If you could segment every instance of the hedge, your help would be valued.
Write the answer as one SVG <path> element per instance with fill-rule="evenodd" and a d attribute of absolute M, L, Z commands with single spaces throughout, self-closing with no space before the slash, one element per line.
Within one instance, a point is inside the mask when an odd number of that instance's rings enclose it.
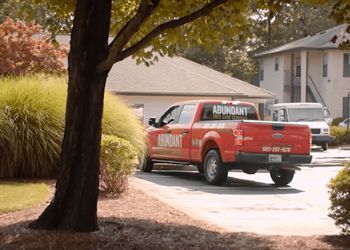
<path fill-rule="evenodd" d="M 350 235 L 350 163 L 347 163 L 337 174 L 334 178 L 332 178 L 328 186 L 329 190 L 331 205 L 330 209 L 331 211 L 329 216 L 335 220 L 335 224 L 340 227 L 343 233 Z"/>

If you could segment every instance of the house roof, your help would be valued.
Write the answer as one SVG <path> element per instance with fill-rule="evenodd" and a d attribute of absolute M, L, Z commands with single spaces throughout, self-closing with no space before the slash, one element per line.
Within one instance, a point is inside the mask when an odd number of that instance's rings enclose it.
<path fill-rule="evenodd" d="M 262 98 L 272 98 L 273 94 L 270 92 L 258 87 L 196 63 L 181 57 L 163 57 L 159 56 L 159 61 L 148 67 L 143 64 L 137 65 L 136 60 L 130 57 L 123 60 L 115 64 L 112 68 L 107 79 L 107 83 L 106 88 L 114 93 L 128 95 L 157 95 L 188 96 L 204 96 Z M 56 38 L 58 42 L 68 44 L 70 37 L 61 35 Z"/>
<path fill-rule="evenodd" d="M 160 95 L 206 96 L 220 96 L 243 97 L 272 98 L 272 93 L 255 86 L 206 67 L 188 60 L 181 57 L 160 57 L 158 62 L 148 67 L 142 64 L 136 65 L 135 59 L 129 58 L 115 64 L 110 72 L 106 87 L 111 91 L 122 94 L 137 94 Z"/>
<path fill-rule="evenodd" d="M 306 37 L 292 42 L 272 49 L 263 52 L 255 55 L 254 57 L 257 58 L 272 54 L 289 51 L 295 50 L 306 49 L 316 49 L 320 50 L 329 49 L 338 49 L 340 43 L 345 42 L 343 41 L 350 40 L 350 34 L 345 30 L 350 29 L 350 24 L 343 24 L 338 26 L 331 28 L 325 31 L 320 32 L 315 35 Z"/>

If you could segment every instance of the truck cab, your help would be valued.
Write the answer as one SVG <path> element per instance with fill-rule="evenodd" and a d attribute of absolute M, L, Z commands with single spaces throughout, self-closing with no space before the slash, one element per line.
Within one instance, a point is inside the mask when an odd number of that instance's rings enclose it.
<path fill-rule="evenodd" d="M 311 131 L 312 135 L 312 144 L 316 145 L 321 146 L 323 150 L 328 150 L 328 143 L 332 138 L 330 135 L 330 130 L 329 126 L 326 121 L 325 116 L 325 108 L 319 103 L 278 103 L 270 106 L 270 116 L 273 121 L 290 122 L 294 122 L 302 124 L 308 125 Z"/>

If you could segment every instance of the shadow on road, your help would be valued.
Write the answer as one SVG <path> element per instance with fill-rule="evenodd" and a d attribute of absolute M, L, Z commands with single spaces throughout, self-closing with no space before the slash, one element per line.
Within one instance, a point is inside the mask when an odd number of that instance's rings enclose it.
<path fill-rule="evenodd" d="M 215 194 L 226 195 L 261 195 L 292 194 L 303 192 L 303 190 L 296 189 L 289 186 L 283 187 L 278 187 L 272 184 L 242 179 L 238 178 L 228 177 L 227 181 L 221 186 L 213 186 L 206 183 L 203 175 L 195 171 L 173 170 L 164 170 L 160 171 L 156 170 L 151 173 L 136 172 L 135 177 L 162 186 L 170 186 L 184 188 L 188 189 L 192 191 L 197 191 Z"/>

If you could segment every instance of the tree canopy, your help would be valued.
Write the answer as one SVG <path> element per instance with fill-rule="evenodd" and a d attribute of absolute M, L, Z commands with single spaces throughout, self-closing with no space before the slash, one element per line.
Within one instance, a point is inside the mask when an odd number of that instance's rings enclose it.
<path fill-rule="evenodd" d="M 48 32 L 53 36 L 60 33 L 69 33 L 71 29 L 73 18 L 73 5 L 66 6 L 65 4 L 56 5 L 58 2 L 56 3 L 48 1 L 36 1 L 32 0 L 28 1 L 10 0 L 0 0 L 0 23 L 4 21 L 9 18 L 15 21 L 23 21 L 27 23 L 31 22 L 35 22 L 35 24 L 42 26 L 44 30 Z"/>
<path fill-rule="evenodd" d="M 117 60 L 123 59 L 128 56 L 132 55 L 138 58 L 138 62 L 150 63 L 156 60 L 158 55 L 168 55 L 173 56 L 180 50 L 193 45 L 198 45 L 203 46 L 210 51 L 214 51 L 216 46 L 224 41 L 229 37 L 234 37 L 238 34 L 243 37 L 248 34 L 249 28 L 246 17 L 250 15 L 249 1 L 235 1 L 221 0 L 211 1 L 207 0 L 153 1 L 125 0 L 127 1 L 113 1 L 111 22 L 110 27 L 110 36 L 115 37 L 124 32 L 124 34 L 133 29 L 130 24 L 133 24 L 136 29 L 126 36 L 127 40 Z M 63 20 L 72 21 L 72 13 L 75 1 L 71 0 L 58 1 L 58 0 L 45 1 L 41 0 L 29 0 L 26 4 L 34 4 L 31 13 L 21 14 L 16 14 L 20 16 L 25 16 L 28 21 L 30 16 L 49 30 L 56 33 L 61 32 L 55 23 L 58 20 Z M 51 13 L 49 18 L 45 18 L 40 14 L 42 9 L 46 9 L 46 13 Z M 7 2 L 16 1 L 18 6 L 19 4 L 16 0 L 2 0 Z M 112 42 L 115 43 L 119 42 L 119 38 Z M 129 29 L 125 29 L 128 25 Z"/>
<path fill-rule="evenodd" d="M 178 54 L 205 65 L 243 80 L 250 81 L 251 77 L 257 72 L 257 67 L 251 56 L 256 53 L 317 33 L 333 26 L 338 22 L 349 22 L 349 10 L 350 6 L 347 0 L 330 1 L 320 0 L 300 0 L 296 1 L 282 0 L 218 1 L 226 4 L 214 9 L 209 15 L 207 15 L 174 29 L 178 24 L 168 22 L 188 15 L 211 1 L 198 1 L 183 0 L 179 1 L 149 1 L 158 3 L 156 9 L 130 38 L 127 43 L 121 57 L 132 55 L 137 58 L 138 63 L 142 62 L 148 65 L 156 61 L 160 55 L 173 55 Z M 6 17 L 28 21 L 34 20 L 53 34 L 70 32 L 73 21 L 73 14 L 76 0 L 66 0 L 62 1 L 54 0 L 47 1 L 39 0 L 20 1 L 14 0 L 0 0 L 0 21 Z M 140 0 L 129 0 L 125 1 L 113 1 L 110 31 L 110 36 L 116 36 L 131 19 L 138 9 Z M 156 27 L 162 24 L 162 28 Z M 205 31 L 206 36 L 202 36 Z"/>
<path fill-rule="evenodd" d="M 315 5 L 311 3 L 305 3 L 305 1 L 291 1 L 285 4 L 277 6 L 270 10 L 257 6 L 257 1 L 252 1 L 251 6 L 251 14 L 248 20 L 249 24 L 249 36 L 244 39 L 226 39 L 225 43 L 217 47 L 213 54 L 205 48 L 201 47 L 192 47 L 180 52 L 184 57 L 197 62 L 245 81 L 251 82 L 254 75 L 258 74 L 258 69 L 256 63 L 252 58 L 253 55 L 262 51 L 284 44 L 294 41 L 309 35 L 313 35 L 319 32 L 335 26 L 336 22 L 331 17 L 331 15 L 334 3 L 329 2 L 319 5 Z"/>

